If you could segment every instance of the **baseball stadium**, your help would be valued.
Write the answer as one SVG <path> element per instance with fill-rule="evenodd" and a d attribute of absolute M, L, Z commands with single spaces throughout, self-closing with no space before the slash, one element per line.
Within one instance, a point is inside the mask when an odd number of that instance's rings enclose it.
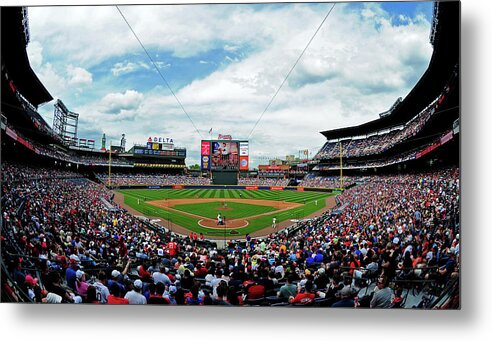
<path fill-rule="evenodd" d="M 42 7 L 1 7 L 1 146 L 2 190 L 1 207 L 1 302 L 42 304 L 126 304 L 353 308 L 362 309 L 460 309 L 460 70 L 459 57 L 460 3 L 449 1 L 383 5 L 379 3 L 346 4 L 342 3 L 203 5 L 158 6 Z M 160 28 L 143 28 L 146 21 L 162 19 L 163 31 L 179 32 L 180 22 L 198 18 L 196 29 L 188 29 L 183 40 L 158 34 Z M 374 32 L 362 37 L 357 46 L 349 46 L 357 34 L 327 39 L 332 29 L 344 25 Z M 209 31 L 209 22 L 223 49 L 188 32 Z M 253 31 L 220 27 L 215 14 Z M 366 48 L 378 51 L 379 39 L 385 44 L 383 55 L 361 58 Z M 102 52 L 93 38 L 107 28 L 107 41 Z M 73 38 L 80 25 L 88 25 L 75 44 Z M 295 24 L 311 17 L 313 28 Z M 271 63 L 257 67 L 260 57 Z M 92 10 L 94 23 L 86 24 Z"/>

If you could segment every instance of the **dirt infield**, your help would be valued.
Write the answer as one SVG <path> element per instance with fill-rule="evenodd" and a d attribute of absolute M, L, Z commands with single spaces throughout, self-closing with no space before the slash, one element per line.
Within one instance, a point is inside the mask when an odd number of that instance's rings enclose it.
<path fill-rule="evenodd" d="M 291 202 L 270 200 L 250 199 L 219 198 L 188 198 L 186 199 L 165 199 L 149 201 L 146 201 L 146 203 L 162 208 L 171 208 L 177 205 L 192 204 L 196 204 L 210 202 L 218 202 L 222 203 L 227 202 L 232 202 L 255 205 L 275 207 L 281 210 L 289 209 L 299 207 L 303 205 L 301 204 Z M 177 211 L 182 213 L 182 211 Z"/>
<path fill-rule="evenodd" d="M 185 227 L 170 223 L 161 217 L 147 216 L 148 219 L 155 220 L 161 225 L 176 233 L 183 235 L 189 235 L 191 230 Z M 198 200 L 221 201 L 227 200 L 234 201 L 241 201 L 244 203 L 254 204 L 254 201 L 261 202 L 261 205 L 266 205 L 265 202 L 268 202 L 267 206 L 271 206 L 272 201 L 268 200 L 229 199 L 217 198 L 204 199 L 194 198 L 189 199 L 169 199 L 168 201 L 180 201 L 184 200 L 188 203 L 197 203 Z M 325 207 L 303 218 L 304 219 L 313 218 L 319 216 L 324 212 L 336 206 L 335 196 L 331 196 L 325 199 Z M 143 216 L 142 213 L 132 208 L 124 203 L 124 196 L 122 193 L 114 192 L 115 196 L 114 201 L 121 207 L 126 209 L 127 211 L 136 216 Z M 251 237 L 263 237 L 275 232 L 273 227 L 269 226 L 260 230 L 250 233 Z M 276 230 L 279 231 L 296 223 L 288 219 L 277 224 Z M 245 236 L 239 235 L 237 236 L 227 236 L 226 239 L 240 239 Z M 162 207 L 162 208 L 176 211 L 182 214 L 186 214 L 185 212 L 179 211 L 172 208 L 172 207 Z M 211 228 L 223 228 L 222 226 L 218 227 L 214 219 L 213 221 Z M 287 204 L 301 205 L 301 204 L 285 202 Z M 210 239 L 225 239 L 221 237 L 222 238 L 207 238 Z M 227 220 L 227 227 L 229 227 L 229 220 Z M 289 209 L 294 207 L 289 207 L 284 209 Z M 158 201 L 165 201 L 167 200 L 155 200 Z M 245 219 L 236 219 L 240 221 Z M 178 203 L 174 203 L 174 207 Z M 180 204 L 184 204 L 182 201 Z M 250 219 L 253 217 L 247 217 Z M 266 213 L 271 214 L 272 212 Z M 203 217 L 195 216 L 201 218 Z"/>

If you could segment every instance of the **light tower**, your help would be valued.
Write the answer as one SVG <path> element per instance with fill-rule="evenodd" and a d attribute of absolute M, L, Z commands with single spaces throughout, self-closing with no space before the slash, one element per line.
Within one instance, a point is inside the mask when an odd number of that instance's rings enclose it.
<path fill-rule="evenodd" d="M 79 114 L 69 111 L 63 102 L 59 98 L 54 106 L 53 128 L 56 134 L 68 145 L 77 145 L 77 136 L 78 120 Z"/>

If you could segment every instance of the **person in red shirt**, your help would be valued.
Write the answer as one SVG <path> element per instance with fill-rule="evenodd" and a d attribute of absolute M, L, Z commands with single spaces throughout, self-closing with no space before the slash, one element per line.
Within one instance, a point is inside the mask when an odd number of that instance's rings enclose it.
<path fill-rule="evenodd" d="M 293 304 L 302 305 L 310 305 L 314 304 L 315 294 L 311 292 L 312 290 L 312 283 L 311 281 L 307 281 L 304 287 L 304 290 L 302 290 L 294 297 L 291 296 L 289 299 L 289 303 Z"/>
<path fill-rule="evenodd" d="M 197 265 L 194 273 L 195 277 L 200 278 L 205 278 L 208 272 L 207 268 L 202 265 L 203 264 L 198 263 Z"/>
<path fill-rule="evenodd" d="M 148 272 L 144 263 L 140 264 L 142 265 L 137 266 L 138 273 L 139 277 L 145 280 L 151 279 L 152 275 L 149 271 Z"/>
<path fill-rule="evenodd" d="M 247 300 L 253 300 L 263 298 L 265 297 L 265 293 L 266 291 L 265 286 L 261 285 L 257 282 L 258 278 L 255 273 L 253 280 L 245 281 L 243 284 L 244 288 L 245 288 Z"/>
<path fill-rule="evenodd" d="M 175 257 L 177 255 L 178 247 L 177 242 L 176 244 L 172 238 L 171 241 L 167 244 L 167 248 L 171 257 Z"/>
<path fill-rule="evenodd" d="M 108 298 L 107 304 L 117 305 L 118 304 L 129 304 L 129 300 L 125 298 L 120 297 L 120 288 L 118 284 L 114 282 L 111 286 L 110 289 L 110 294 Z"/>
<path fill-rule="evenodd" d="M 65 271 L 68 266 L 68 261 L 64 254 L 63 256 L 63 252 L 62 248 L 59 248 L 58 253 L 55 258 L 55 259 L 61 266 L 64 271 Z"/>
<path fill-rule="evenodd" d="M 150 295 L 148 300 L 147 303 L 150 304 L 163 305 L 167 305 L 171 304 L 170 300 L 168 298 L 164 297 L 163 297 L 165 290 L 165 286 L 162 282 L 158 282 L 155 286 L 155 288 L 151 289 Z M 155 292 L 153 292 L 154 290 L 155 289 Z"/>
<path fill-rule="evenodd" d="M 257 299 L 264 298 L 265 294 L 265 287 L 256 283 L 252 284 L 254 285 L 249 286 L 249 287 L 247 290 L 247 299 Z"/>

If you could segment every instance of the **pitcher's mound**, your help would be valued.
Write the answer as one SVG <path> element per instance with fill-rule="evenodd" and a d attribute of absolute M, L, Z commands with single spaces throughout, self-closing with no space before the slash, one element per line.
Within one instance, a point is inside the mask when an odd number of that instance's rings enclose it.
<path fill-rule="evenodd" d="M 231 207 L 220 205 L 222 206 L 217 206 L 215 209 L 218 211 L 229 211 L 233 209 L 231 208 L 229 208 Z"/>

